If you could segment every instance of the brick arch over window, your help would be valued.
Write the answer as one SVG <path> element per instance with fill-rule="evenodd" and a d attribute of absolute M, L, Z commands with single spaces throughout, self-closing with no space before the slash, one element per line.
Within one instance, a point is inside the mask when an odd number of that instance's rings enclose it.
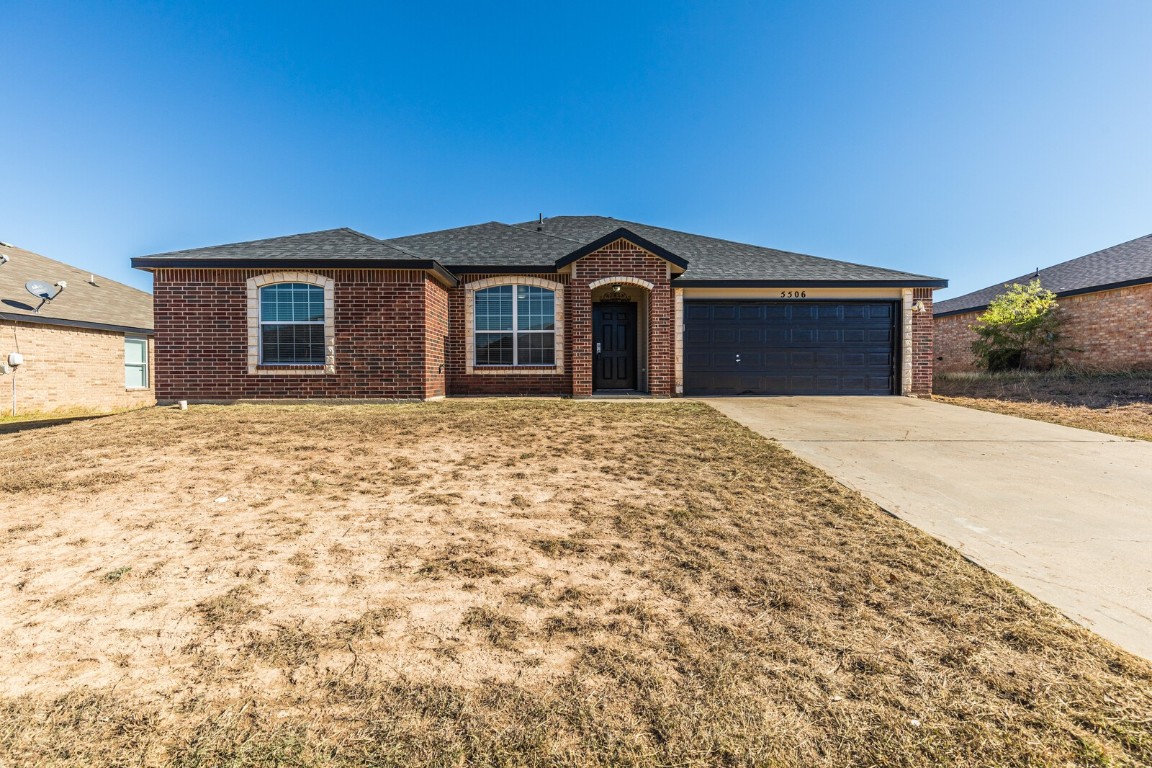
<path fill-rule="evenodd" d="M 246 280 L 247 304 L 248 373 L 255 375 L 314 375 L 335 374 L 334 279 L 313 273 L 294 271 L 279 271 L 254 276 Z M 288 366 L 264 367 L 260 365 L 260 289 L 265 286 L 284 283 L 298 283 L 318 286 L 324 290 L 324 327 L 325 361 L 324 366 Z"/>
<path fill-rule="evenodd" d="M 466 374 L 499 374 L 506 375 L 510 373 L 546 375 L 562 374 L 564 370 L 565 335 L 564 330 L 564 285 L 534 276 L 505 275 L 486 278 L 464 284 L 465 302 L 465 340 Z M 515 368 L 475 366 L 475 293 L 480 290 L 505 285 L 526 285 L 545 289 L 553 292 L 555 299 L 555 365 L 535 367 L 516 366 Z"/>
<path fill-rule="evenodd" d="M 617 277 L 608 277 L 599 279 L 594 281 L 589 284 L 589 289 L 594 290 L 600 287 L 618 283 L 636 285 L 641 287 L 649 291 L 653 290 L 654 284 L 636 277 L 619 276 Z"/>

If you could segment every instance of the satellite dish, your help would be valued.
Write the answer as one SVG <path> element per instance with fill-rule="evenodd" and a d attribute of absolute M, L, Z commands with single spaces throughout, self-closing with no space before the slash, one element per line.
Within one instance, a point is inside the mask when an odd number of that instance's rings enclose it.
<path fill-rule="evenodd" d="M 35 312 L 38 313 L 45 303 L 51 301 L 60 295 L 67 286 L 66 282 L 62 280 L 53 285 L 41 280 L 29 280 L 25 285 L 27 291 L 41 300 L 40 304 L 36 307 Z"/>
<path fill-rule="evenodd" d="M 51 300 L 54 295 L 53 286 L 45 281 L 37 280 L 29 280 L 25 286 L 27 291 L 38 298 L 45 300 Z"/>

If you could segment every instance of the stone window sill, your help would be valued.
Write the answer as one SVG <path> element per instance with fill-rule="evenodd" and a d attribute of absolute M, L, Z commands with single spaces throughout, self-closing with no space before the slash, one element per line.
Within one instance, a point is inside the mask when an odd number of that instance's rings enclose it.
<path fill-rule="evenodd" d="M 549 366 L 473 366 L 471 373 L 478 375 L 559 375 L 560 371 L 559 367 L 555 365 Z"/>
<path fill-rule="evenodd" d="M 320 364 L 314 365 L 257 365 L 255 371 L 256 375 L 273 376 L 320 376 L 335 373 L 334 366 L 327 366 Z"/>

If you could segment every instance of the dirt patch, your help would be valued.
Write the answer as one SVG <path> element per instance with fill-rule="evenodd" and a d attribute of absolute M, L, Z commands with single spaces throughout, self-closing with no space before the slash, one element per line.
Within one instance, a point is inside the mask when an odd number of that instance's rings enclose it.
<path fill-rule="evenodd" d="M 491 400 L 373 407 L 249 406 L 154 409 L 1 437 L 8 497 L 0 544 L 0 763 L 48 765 L 849 765 L 1135 765 L 1152 762 L 1152 666 L 1115 648 L 875 507 L 779 448 L 701 405 Z"/>
<path fill-rule="evenodd" d="M 1152 371 L 1121 373 L 1054 372 L 1019 372 L 996 374 L 953 374 L 936 376 L 933 399 L 953 404 L 1132 438 L 1152 440 Z"/>

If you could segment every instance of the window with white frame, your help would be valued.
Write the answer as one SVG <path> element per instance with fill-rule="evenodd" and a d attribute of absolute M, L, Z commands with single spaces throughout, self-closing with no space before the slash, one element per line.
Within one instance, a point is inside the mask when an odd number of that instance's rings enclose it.
<path fill-rule="evenodd" d="M 555 366 L 555 292 L 545 288 L 527 285 L 502 285 L 476 291 L 474 297 L 475 366 Z"/>
<path fill-rule="evenodd" d="M 325 361 L 325 336 L 324 289 L 320 286 L 303 283 L 276 283 L 259 288 L 260 318 L 260 365 L 323 365 Z"/>
<path fill-rule="evenodd" d="M 125 387 L 131 389 L 148 388 L 148 342 L 147 338 L 125 337 L 124 342 L 125 378 Z"/>

